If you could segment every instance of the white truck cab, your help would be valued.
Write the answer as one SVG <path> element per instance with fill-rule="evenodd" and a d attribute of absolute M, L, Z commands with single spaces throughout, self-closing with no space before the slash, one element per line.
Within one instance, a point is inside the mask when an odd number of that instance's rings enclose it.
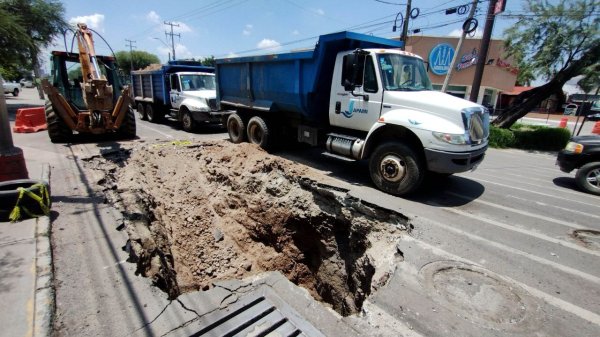
<path fill-rule="evenodd" d="M 195 122 L 209 121 L 211 115 L 211 111 L 216 111 L 216 92 L 215 75 L 212 73 L 196 72 L 178 72 L 170 75 L 170 101 L 173 114 L 179 114 L 183 124 L 184 129 L 191 130 Z"/>
<path fill-rule="evenodd" d="M 391 49 L 365 49 L 348 52 L 341 52 L 337 55 L 331 87 L 329 110 L 329 123 L 336 131 L 330 134 L 327 143 L 327 149 L 332 152 L 349 156 L 359 159 L 371 157 L 370 169 L 373 181 L 383 190 L 395 194 L 406 194 L 420 183 L 424 176 L 421 172 L 428 171 L 446 175 L 474 169 L 482 160 L 488 144 L 489 128 L 489 114 L 485 108 L 475 103 L 433 90 L 422 58 L 412 53 Z M 407 186 L 398 186 L 401 182 Z"/>

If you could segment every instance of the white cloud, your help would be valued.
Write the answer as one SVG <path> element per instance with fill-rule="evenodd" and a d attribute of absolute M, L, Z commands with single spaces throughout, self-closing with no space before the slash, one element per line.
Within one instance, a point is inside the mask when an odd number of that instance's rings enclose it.
<path fill-rule="evenodd" d="M 146 15 L 146 19 L 151 22 L 157 24 L 161 23 L 161 19 L 159 15 L 154 11 L 152 10 Z"/>
<path fill-rule="evenodd" d="M 174 24 L 173 28 L 173 32 L 176 33 L 184 33 L 191 32 L 192 30 L 188 25 L 182 22 L 175 21 L 171 22 Z M 161 24 L 165 24 L 164 23 L 160 16 L 153 10 L 146 14 L 146 19 L 150 22 L 157 25 Z M 165 25 L 164 27 L 160 27 L 156 29 L 157 31 L 165 29 L 170 30 L 169 26 Z"/>
<path fill-rule="evenodd" d="M 462 33 L 462 29 L 460 28 L 456 29 L 455 29 L 448 34 L 448 36 L 455 37 L 460 37 Z M 483 32 L 478 28 L 477 28 L 474 36 L 470 36 L 470 34 L 467 34 L 466 37 L 469 38 L 482 38 L 483 34 Z"/>
<path fill-rule="evenodd" d="M 262 40 L 257 44 L 257 48 L 266 50 L 271 51 L 277 51 L 281 49 L 281 44 L 275 40 L 267 39 L 266 38 Z"/>
<path fill-rule="evenodd" d="M 227 58 L 231 58 L 238 57 L 239 55 L 233 52 L 229 52 L 231 53 L 228 53 Z"/>
<path fill-rule="evenodd" d="M 100 32 L 104 32 L 104 15 L 96 13 L 91 15 L 74 17 L 69 19 L 69 24 L 76 26 L 77 23 L 86 23 L 88 27 L 92 29 Z"/>
<path fill-rule="evenodd" d="M 175 50 L 176 58 L 179 59 L 189 59 L 193 57 L 192 55 L 193 55 L 191 51 L 184 45 L 180 43 L 176 43 L 175 46 Z M 171 52 L 172 54 L 172 49 L 165 46 L 159 46 L 157 49 L 160 55 L 164 56 L 165 58 L 169 57 L 169 54 L 172 58 Z"/>
<path fill-rule="evenodd" d="M 243 35 L 247 36 L 251 35 L 253 27 L 253 25 L 252 24 L 249 24 L 245 25 L 245 27 L 242 32 Z"/>
<path fill-rule="evenodd" d="M 319 10 L 318 8 L 315 12 L 320 15 L 325 15 L 325 14 L 324 10 L 319 8 Z"/>
<path fill-rule="evenodd" d="M 291 34 L 294 35 L 300 35 L 300 32 L 296 29 L 294 30 L 293 30 Z"/>

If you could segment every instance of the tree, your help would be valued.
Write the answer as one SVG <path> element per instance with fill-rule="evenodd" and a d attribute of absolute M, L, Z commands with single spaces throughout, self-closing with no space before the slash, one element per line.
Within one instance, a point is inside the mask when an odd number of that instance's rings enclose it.
<path fill-rule="evenodd" d="M 18 68 L 27 61 L 26 54 L 23 50 L 27 51 L 33 46 L 33 42 L 20 22 L 22 18 L 14 16 L 4 9 L 4 4 L 0 4 L 0 59 L 2 62 L 0 65 L 0 72 L 5 80 L 16 80 L 18 75 Z M 25 47 L 23 48 L 14 48 L 17 47 Z"/>
<path fill-rule="evenodd" d="M 205 66 L 215 67 L 215 58 L 212 54 L 210 57 L 203 58 L 201 61 L 201 64 Z"/>
<path fill-rule="evenodd" d="M 129 75 L 131 71 L 131 67 L 133 64 L 133 70 L 137 70 L 145 68 L 152 64 L 161 64 L 160 59 L 156 55 L 143 51 L 132 51 L 131 53 L 128 51 L 117 51 L 115 55 L 120 68 L 123 70 L 126 75 Z"/>
<path fill-rule="evenodd" d="M 502 128 L 508 128 L 554 93 L 560 91 L 567 81 L 576 76 L 591 73 L 590 69 L 600 63 L 600 19 L 597 13 L 599 9 L 598 0 L 561 0 L 554 5 L 545 0 L 528 0 L 524 10 L 526 14 L 520 15 L 518 22 L 505 32 L 507 54 L 517 60 L 519 67 L 524 74 L 532 74 L 540 76 L 549 82 L 543 85 L 519 94 L 510 106 L 494 120 L 493 124 Z"/>

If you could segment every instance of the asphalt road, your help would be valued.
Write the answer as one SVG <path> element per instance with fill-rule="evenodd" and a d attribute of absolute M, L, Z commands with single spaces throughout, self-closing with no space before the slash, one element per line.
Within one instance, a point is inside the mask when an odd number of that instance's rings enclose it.
<path fill-rule="evenodd" d="M 405 336 L 600 336 L 600 201 L 600 197 L 582 193 L 575 188 L 574 175 L 562 173 L 555 164 L 555 154 L 489 149 L 484 161 L 475 171 L 453 176 L 445 180 L 429 182 L 421 192 L 409 198 L 398 198 L 378 191 L 371 184 L 366 163 L 339 159 L 323 154 L 318 149 L 301 147 L 293 150 L 280 151 L 275 154 L 309 165 L 339 180 L 340 185 L 349 188 L 352 195 L 409 216 L 414 229 L 398 246 L 404 257 L 388 283 L 371 296 L 368 307 L 384 317 L 401 322 L 406 327 Z M 85 259 L 88 264 L 100 264 L 115 274 L 77 284 L 69 279 L 91 277 L 84 275 L 91 266 L 85 265 L 79 270 L 72 264 L 61 262 L 55 267 L 59 284 L 57 309 L 59 326 L 64 335 L 79 334 L 87 328 L 70 316 L 79 308 L 86 310 L 65 288 L 71 287 L 90 292 L 90 297 L 126 296 L 122 294 L 97 294 L 92 291 L 96 282 L 126 282 L 139 295 L 147 285 L 132 277 L 133 270 L 126 264 L 110 264 L 105 255 L 118 262 L 124 257 L 117 244 L 123 237 L 98 231 L 81 234 L 80 224 L 69 224 L 69 214 L 93 210 L 95 222 L 103 222 L 110 209 L 85 193 L 86 185 L 67 180 L 58 189 L 82 189 L 80 198 L 89 198 L 90 206 L 73 209 L 68 204 L 78 201 L 75 196 L 55 203 L 60 212 L 53 235 L 56 258 L 73 259 L 88 255 L 80 240 L 114 240 L 109 251 Z M 69 147 L 50 143 L 44 132 L 32 135 L 15 134 L 15 144 L 41 162 L 51 161 L 55 170 L 78 170 Z M 137 120 L 139 141 L 196 139 L 201 140 L 228 138 L 221 127 L 202 128 L 194 133 L 182 132 L 174 121 L 157 124 Z M 138 317 L 143 310 L 135 307 L 123 317 L 131 322 L 144 321 L 149 317 Z M 89 154 L 105 148 L 114 148 L 118 142 L 99 144 L 91 143 L 85 147 Z M 97 329 L 118 329 L 101 320 L 83 318 Z M 145 308 L 147 300 L 141 295 L 134 303 Z M 109 311 L 110 303 L 99 303 L 98 313 L 104 304 Z M 14 104 L 9 96 L 7 104 Z"/>

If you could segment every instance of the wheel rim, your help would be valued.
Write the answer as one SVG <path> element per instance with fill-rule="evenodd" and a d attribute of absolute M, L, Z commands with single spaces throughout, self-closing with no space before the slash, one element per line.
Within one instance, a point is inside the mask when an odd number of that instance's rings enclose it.
<path fill-rule="evenodd" d="M 191 127 L 191 123 L 192 123 L 190 115 L 188 113 L 184 113 L 183 117 L 182 115 L 182 120 L 184 128 L 186 129 L 190 129 Z"/>
<path fill-rule="evenodd" d="M 599 168 L 591 170 L 587 175 L 586 178 L 587 183 L 595 188 L 600 188 L 600 168 Z"/>
<path fill-rule="evenodd" d="M 138 104 L 136 109 L 139 117 L 140 119 L 144 119 L 145 118 L 145 114 L 144 109 L 142 104 Z"/>
<path fill-rule="evenodd" d="M 229 131 L 231 135 L 235 138 L 237 138 L 239 137 L 241 133 L 240 130 L 240 126 L 236 119 L 231 119 L 229 123 Z"/>
<path fill-rule="evenodd" d="M 151 106 L 147 106 L 145 110 L 147 116 L 150 121 L 152 121 L 154 120 L 154 116 L 153 109 Z"/>
<path fill-rule="evenodd" d="M 386 180 L 390 182 L 398 182 L 402 180 L 406 174 L 406 163 L 399 157 L 395 155 L 387 155 L 380 161 L 380 170 L 382 177 Z"/>
<path fill-rule="evenodd" d="M 250 128 L 250 130 L 249 134 L 251 139 L 253 143 L 259 144 L 261 143 L 263 134 L 262 131 L 257 125 L 253 124 L 252 124 Z"/>

